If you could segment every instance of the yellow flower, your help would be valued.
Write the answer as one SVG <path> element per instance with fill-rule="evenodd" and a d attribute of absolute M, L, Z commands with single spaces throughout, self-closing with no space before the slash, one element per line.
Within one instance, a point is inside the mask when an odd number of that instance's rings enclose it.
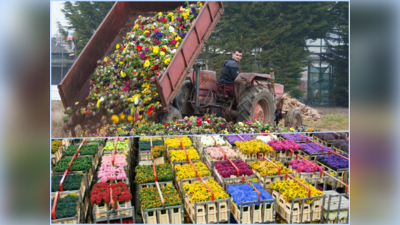
<path fill-rule="evenodd" d="M 162 16 L 162 12 L 159 12 L 158 15 L 161 16 Z"/>
<path fill-rule="evenodd" d="M 127 118 L 128 121 L 133 121 L 133 118 L 130 114 Z"/>
<path fill-rule="evenodd" d="M 145 119 L 142 119 L 141 122 L 144 123 L 146 122 Z"/>
<path fill-rule="evenodd" d="M 144 67 L 149 67 L 150 63 L 149 60 L 146 60 L 144 64 Z"/>
<path fill-rule="evenodd" d="M 136 29 L 140 26 L 137 24 L 132 28 Z"/>
<path fill-rule="evenodd" d="M 179 36 L 178 36 L 174 39 L 177 41 L 181 40 L 182 38 Z"/>
<path fill-rule="evenodd" d="M 119 49 L 120 47 L 120 45 L 118 43 L 116 46 L 116 49 Z"/>
<path fill-rule="evenodd" d="M 179 46 L 179 42 L 177 42 L 175 46 L 177 49 Z"/>
<path fill-rule="evenodd" d="M 111 118 L 113 122 L 113 124 L 115 124 L 119 122 L 119 117 L 117 115 L 113 115 Z"/>
<path fill-rule="evenodd" d="M 140 74 L 143 78 L 144 74 L 143 73 Z"/>
<path fill-rule="evenodd" d="M 104 59 L 104 60 L 106 63 L 108 59 L 107 58 L 106 56 Z"/>
<path fill-rule="evenodd" d="M 122 70 L 121 73 L 120 73 L 122 77 L 125 77 L 126 75 Z"/>
<path fill-rule="evenodd" d="M 169 27 L 169 24 L 166 24 L 166 27 Z"/>
<path fill-rule="evenodd" d="M 149 33 L 148 29 L 147 31 L 146 29 L 143 34 Z"/>
<path fill-rule="evenodd" d="M 122 65 L 124 63 L 122 61 L 118 63 Z"/>
<path fill-rule="evenodd" d="M 153 53 L 158 53 L 159 51 L 159 47 L 158 46 L 154 46 L 153 49 Z"/>
<path fill-rule="evenodd" d="M 173 16 L 173 13 L 171 12 L 167 14 L 169 15 L 167 16 Z"/>
<path fill-rule="evenodd" d="M 165 58 L 163 62 L 165 63 L 163 64 L 169 65 L 170 61 L 171 61 L 170 58 L 166 58 L 166 60 Z"/>
<path fill-rule="evenodd" d="M 99 98 L 96 105 L 98 109 L 100 106 L 100 99 Z"/>
<path fill-rule="evenodd" d="M 174 16 L 172 16 L 171 19 L 172 23 L 174 20 Z"/>
<path fill-rule="evenodd" d="M 165 52 L 161 51 L 160 54 L 162 56 L 166 55 L 165 54 Z"/>
<path fill-rule="evenodd" d="M 143 84 L 142 87 L 145 88 L 150 88 L 150 84 L 146 83 L 148 84 Z"/>
<path fill-rule="evenodd" d="M 121 120 L 124 120 L 125 118 L 125 116 L 122 112 L 120 115 Z"/>

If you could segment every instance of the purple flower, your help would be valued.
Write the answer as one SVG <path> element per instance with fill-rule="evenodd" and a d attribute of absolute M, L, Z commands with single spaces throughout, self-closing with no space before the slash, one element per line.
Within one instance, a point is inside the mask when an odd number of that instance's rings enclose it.
<path fill-rule="evenodd" d="M 142 53 L 141 55 L 140 53 L 140 58 L 144 60 L 146 56 L 144 56 L 146 55 Z"/>
<path fill-rule="evenodd" d="M 322 153 L 322 147 L 312 142 L 308 143 L 304 143 L 299 145 L 302 147 L 303 151 L 309 154 Z M 326 147 L 328 146 L 324 146 L 324 152 L 327 152 L 333 149 Z"/>
<path fill-rule="evenodd" d="M 181 35 L 180 33 L 181 38 L 184 38 L 186 35 L 186 33 L 182 33 Z"/>
<path fill-rule="evenodd" d="M 149 47 L 147 47 L 146 46 L 145 51 L 148 51 L 149 49 Z"/>
<path fill-rule="evenodd" d="M 225 129 L 225 125 L 221 124 L 220 123 L 220 128 L 223 129 Z"/>
<path fill-rule="evenodd" d="M 182 18 L 180 17 L 176 17 L 175 19 L 181 22 L 182 22 Z"/>
<path fill-rule="evenodd" d="M 147 36 L 150 37 L 150 33 L 146 33 Z"/>
<path fill-rule="evenodd" d="M 317 160 L 331 168 L 335 170 L 349 168 L 349 161 L 339 156 L 332 154 L 328 155 L 321 155 L 317 156 Z M 344 156 L 346 155 L 340 154 Z"/>

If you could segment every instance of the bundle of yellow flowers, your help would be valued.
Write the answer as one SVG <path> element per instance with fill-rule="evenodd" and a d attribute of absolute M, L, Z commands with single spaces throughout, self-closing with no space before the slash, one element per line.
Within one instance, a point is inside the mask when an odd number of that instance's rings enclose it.
<path fill-rule="evenodd" d="M 195 178 L 196 176 L 195 170 L 194 169 L 191 164 L 187 164 L 183 165 L 177 165 L 174 167 L 178 180 L 191 178 Z M 198 173 L 198 176 L 204 177 L 211 176 L 211 172 L 206 166 L 203 162 L 199 161 L 199 162 L 194 163 L 194 165 Z"/>
<path fill-rule="evenodd" d="M 267 144 L 258 139 L 254 139 L 256 140 L 244 141 L 236 141 L 235 144 L 239 149 L 242 153 L 247 155 L 261 153 L 266 153 L 273 152 L 273 148 L 271 147 Z"/>
<path fill-rule="evenodd" d="M 187 147 L 192 145 L 192 143 L 189 137 L 180 137 L 180 139 L 178 138 L 169 138 L 165 140 L 165 144 L 166 144 L 168 148 L 175 148 L 180 147 L 180 141 L 181 139 L 183 146 Z"/>
<path fill-rule="evenodd" d="M 261 161 L 261 162 L 258 160 L 251 162 L 249 165 L 250 167 L 260 173 L 261 176 L 269 176 L 278 175 L 279 169 L 271 163 L 267 161 Z M 290 174 L 291 172 L 289 169 L 280 162 L 275 160 L 276 159 L 271 159 L 272 162 L 276 164 L 275 165 L 279 166 L 281 170 L 281 174 Z"/>
<path fill-rule="evenodd" d="M 186 161 L 186 153 L 182 150 L 170 150 L 169 152 L 171 160 L 171 162 L 175 162 Z M 188 154 L 189 159 L 194 160 L 199 160 L 200 158 L 198 154 L 197 150 L 192 147 L 193 148 L 186 149 L 186 151 Z"/>
<path fill-rule="evenodd" d="M 284 180 L 282 181 L 278 181 L 271 183 L 271 188 L 280 192 L 285 200 L 289 202 L 294 199 L 299 198 L 307 198 L 308 196 L 308 189 L 307 189 L 298 183 L 294 180 Z M 299 181 L 311 189 L 311 196 L 309 197 L 323 196 L 324 194 L 323 192 L 318 190 L 313 186 L 302 179 L 298 179 Z M 306 204 L 307 203 L 312 205 L 313 199 L 309 200 L 306 200 Z M 318 197 L 317 200 L 319 199 Z"/>
<path fill-rule="evenodd" d="M 208 188 L 201 182 L 196 182 L 196 183 L 184 185 L 183 189 L 190 197 L 191 202 L 193 203 L 198 202 L 202 202 L 211 201 L 212 199 L 212 195 Z M 222 199 L 226 199 L 229 197 L 228 195 L 218 183 L 214 181 L 215 180 L 211 178 L 206 182 L 214 194 L 214 200 Z"/>

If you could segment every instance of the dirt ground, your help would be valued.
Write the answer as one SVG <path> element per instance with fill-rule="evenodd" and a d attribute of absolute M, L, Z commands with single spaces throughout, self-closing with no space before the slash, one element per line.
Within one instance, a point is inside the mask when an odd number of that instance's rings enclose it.
<path fill-rule="evenodd" d="M 338 107 L 314 107 L 321 115 L 321 119 L 315 121 L 311 119 L 309 120 L 303 120 L 303 125 L 308 128 L 314 128 L 323 131 L 349 131 L 349 112 L 348 108 Z M 62 131 L 62 125 L 63 121 L 62 120 L 63 114 L 64 109 L 61 101 L 52 101 L 51 112 L 52 110 L 52 115 L 51 122 L 52 120 L 51 128 L 52 138 L 58 138 L 65 137 Z"/>

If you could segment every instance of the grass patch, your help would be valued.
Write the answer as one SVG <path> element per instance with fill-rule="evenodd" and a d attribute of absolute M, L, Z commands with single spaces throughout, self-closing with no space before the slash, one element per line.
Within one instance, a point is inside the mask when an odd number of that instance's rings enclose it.
<path fill-rule="evenodd" d="M 62 128 L 63 123 L 62 119 L 64 115 L 64 109 L 63 105 L 61 101 L 52 101 L 51 108 L 51 128 L 52 138 L 60 138 L 64 137 Z"/>
<path fill-rule="evenodd" d="M 349 118 L 348 114 L 332 112 L 332 113 L 325 114 L 321 114 L 321 119 L 314 121 L 313 119 L 307 120 L 303 120 L 303 125 L 307 127 L 312 127 L 316 129 L 318 129 L 322 131 L 348 131 L 349 129 Z"/>

